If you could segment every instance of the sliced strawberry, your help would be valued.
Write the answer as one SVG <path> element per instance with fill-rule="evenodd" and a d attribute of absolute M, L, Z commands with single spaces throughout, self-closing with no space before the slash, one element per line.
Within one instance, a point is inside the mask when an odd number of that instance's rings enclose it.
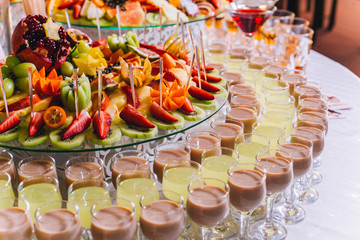
<path fill-rule="evenodd" d="M 201 84 L 201 89 L 202 89 L 208 92 L 217 92 L 221 90 L 219 88 L 215 86 L 210 83 L 203 80 L 200 80 Z M 192 80 L 193 81 L 195 82 L 197 87 L 199 87 L 199 81 L 198 77 L 193 77 Z"/>
<path fill-rule="evenodd" d="M 27 97 L 22 99 L 8 106 L 9 113 L 10 112 L 16 111 L 22 109 L 23 109 L 30 106 L 30 98 L 29 96 Z M 34 104 L 38 103 L 41 99 L 40 98 L 37 94 L 34 94 L 33 97 L 33 104 Z M 3 109 L 2 112 L 5 112 L 5 109 Z"/>
<path fill-rule="evenodd" d="M 36 134 L 45 124 L 43 119 L 43 115 L 45 114 L 38 112 L 34 112 L 31 117 L 29 126 L 28 133 L 30 137 Z"/>
<path fill-rule="evenodd" d="M 148 120 L 138 111 L 135 110 L 132 105 L 127 104 L 122 111 L 121 110 L 120 116 L 123 120 L 129 123 L 131 123 L 138 126 L 148 128 L 155 128 L 155 125 L 154 125 Z"/>
<path fill-rule="evenodd" d="M 112 119 L 111 118 L 110 114 L 104 111 L 101 111 L 100 114 L 100 118 L 97 110 L 93 117 L 93 127 L 96 134 L 99 138 L 99 139 L 104 139 L 108 136 Z"/>
<path fill-rule="evenodd" d="M 209 66 L 205 66 L 206 73 L 207 72 L 209 72 L 215 69 L 214 67 Z M 196 68 L 197 70 L 198 66 L 197 68 L 197 64 L 198 63 L 194 62 L 194 68 Z M 203 69 L 202 63 L 200 69 L 202 72 L 204 68 Z"/>
<path fill-rule="evenodd" d="M 100 39 L 92 43 L 91 45 L 93 48 L 101 46 L 103 46 L 107 45 L 107 42 L 105 38 L 101 38 L 103 39 Z"/>
<path fill-rule="evenodd" d="M 176 122 L 179 120 L 173 116 L 164 109 L 159 106 L 156 102 L 152 102 L 152 103 L 150 106 L 150 114 L 154 117 L 160 120 L 167 122 Z"/>
<path fill-rule="evenodd" d="M 0 133 L 2 133 L 15 127 L 20 123 L 20 119 L 19 118 L 15 112 L 12 112 L 0 125 Z"/>
<path fill-rule="evenodd" d="M 75 4 L 77 2 L 73 0 L 68 0 L 64 2 L 58 6 L 58 8 L 59 10 L 69 8 Z"/>
<path fill-rule="evenodd" d="M 165 79 L 170 82 L 172 82 L 176 80 L 179 82 L 180 82 L 179 78 L 173 73 L 170 71 L 166 69 L 163 69 L 164 73 L 164 79 Z M 155 66 L 156 67 L 152 67 L 152 70 L 151 75 L 155 75 L 159 74 L 160 70 L 160 68 Z"/>
<path fill-rule="evenodd" d="M 91 122 L 91 118 L 89 114 L 86 110 L 82 110 L 77 118 L 68 126 L 66 130 L 61 137 L 62 140 L 64 140 L 78 134 L 83 132 L 84 131 L 90 126 Z"/>
<path fill-rule="evenodd" d="M 132 105 L 133 106 L 134 106 L 133 99 L 132 93 L 133 94 L 131 87 L 127 85 L 125 85 L 121 87 L 121 90 L 126 94 L 128 103 Z M 139 108 L 140 104 L 140 101 L 136 91 L 135 90 L 135 95 L 136 109 Z"/>
<path fill-rule="evenodd" d="M 190 113 L 194 112 L 194 109 L 192 104 L 190 100 L 186 97 L 186 101 L 185 102 L 181 108 L 187 112 Z"/>
<path fill-rule="evenodd" d="M 221 77 L 217 77 L 212 75 L 206 74 L 207 80 L 210 82 L 219 82 L 223 79 Z M 198 71 L 195 69 L 192 70 L 192 75 L 193 77 L 198 76 Z M 204 79 L 205 77 L 204 73 L 200 71 L 201 78 Z"/>
<path fill-rule="evenodd" d="M 159 12 L 159 9 L 161 8 L 151 5 L 152 4 L 142 3 L 141 6 L 142 8 L 147 10 L 147 12 Z"/>
<path fill-rule="evenodd" d="M 210 1 L 214 6 L 217 10 L 218 9 L 220 8 L 222 4 L 221 0 L 210 0 Z"/>
<path fill-rule="evenodd" d="M 77 3 L 77 5 L 76 3 L 73 7 L 73 17 L 74 19 L 78 19 L 80 16 L 81 11 L 82 7 L 82 5 Z"/>
<path fill-rule="evenodd" d="M 205 91 L 205 90 L 198 88 L 194 86 L 190 86 L 190 88 L 188 90 L 189 94 L 193 97 L 200 100 L 212 100 L 216 97 L 210 93 Z"/>

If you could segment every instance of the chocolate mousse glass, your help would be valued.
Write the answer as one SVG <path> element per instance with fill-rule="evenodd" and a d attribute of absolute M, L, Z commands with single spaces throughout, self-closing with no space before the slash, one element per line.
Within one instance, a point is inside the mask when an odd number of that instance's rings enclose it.
<path fill-rule="evenodd" d="M 226 110 L 226 119 L 229 120 L 234 120 L 241 121 L 244 125 L 244 133 L 251 133 L 252 129 L 252 125 L 257 121 L 257 111 L 255 107 L 250 107 L 234 105 L 235 106 L 229 107 Z"/>
<path fill-rule="evenodd" d="M 26 200 L 18 198 L 0 198 L 0 239 L 9 240 L 33 240 L 33 226 L 30 215 L 30 208 L 29 204 Z"/>
<path fill-rule="evenodd" d="M 293 135 L 286 135 L 278 139 L 278 149 L 286 152 L 290 154 L 293 158 L 293 167 L 294 179 L 291 184 L 284 193 L 285 201 L 277 205 L 274 210 L 274 219 L 285 224 L 295 224 L 301 222 L 305 217 L 305 210 L 300 206 L 295 203 L 295 181 L 306 175 L 307 171 L 308 173 L 311 168 L 312 162 L 312 141 L 308 138 L 298 135 L 291 134 Z M 281 156 L 281 153 L 277 155 Z"/>
<path fill-rule="evenodd" d="M 190 156 L 192 161 L 197 161 L 195 162 L 201 163 L 201 156 L 202 152 L 208 149 L 214 148 L 216 147 L 220 147 L 221 143 L 221 139 L 219 135 L 216 133 L 212 131 L 195 131 L 197 132 L 193 132 L 189 133 L 186 137 L 186 141 L 191 150 L 191 152 Z"/>
<path fill-rule="evenodd" d="M 307 79 L 305 74 L 303 71 L 294 69 L 296 70 L 289 70 L 281 76 L 281 80 L 287 82 L 289 86 L 289 91 L 290 95 L 293 95 L 295 84 L 298 82 L 305 82 Z"/>
<path fill-rule="evenodd" d="M 141 231 L 144 236 L 149 240 L 175 240 L 179 238 L 185 228 L 185 213 L 183 199 L 180 195 L 174 192 L 170 191 L 159 191 L 156 197 L 149 195 L 143 196 L 140 201 L 141 210 L 140 223 Z"/>
<path fill-rule="evenodd" d="M 249 223 L 250 217 L 255 209 L 260 206 L 263 201 L 265 197 L 266 191 L 266 172 L 264 168 L 258 165 L 253 164 L 249 163 L 243 163 L 232 166 L 228 171 L 228 183 L 230 190 L 230 203 L 233 208 L 232 212 L 234 216 L 239 222 L 239 239 L 249 239 L 248 233 Z"/>
<path fill-rule="evenodd" d="M 163 172 L 164 168 L 167 165 L 170 169 L 171 167 L 172 166 L 176 166 L 182 163 L 191 161 L 190 160 L 190 153 L 191 151 L 189 147 L 186 143 L 175 142 L 175 143 L 168 142 L 159 145 L 155 147 L 154 154 L 154 158 L 153 171 L 157 176 L 159 182 L 162 183 L 163 176 Z"/>
<path fill-rule="evenodd" d="M 235 95 L 254 95 L 254 97 L 256 93 L 255 90 L 255 84 L 253 83 L 249 84 L 243 83 L 234 82 L 230 82 L 228 88 L 228 100 L 231 101 L 232 96 Z M 248 81 L 247 79 L 246 81 Z"/>
<path fill-rule="evenodd" d="M 58 179 L 56 168 L 55 160 L 51 156 L 43 154 L 41 154 L 33 157 L 29 157 L 21 160 L 18 164 L 18 168 L 17 168 L 19 183 L 26 179 L 30 178 L 31 177 L 42 176 L 46 176 Z"/>
<path fill-rule="evenodd" d="M 257 111 L 258 116 L 261 110 L 259 97 L 257 94 L 253 95 L 241 95 L 235 94 L 231 96 L 230 104 L 231 106 L 238 105 L 244 106 L 255 107 Z"/>
<path fill-rule="evenodd" d="M 243 135 L 244 127 L 243 122 L 232 119 L 228 119 L 220 118 L 222 119 L 217 119 L 210 122 L 210 125 L 211 129 L 219 135 L 221 139 L 221 146 L 224 147 L 231 148 L 233 149 L 235 144 L 235 140 L 239 135 Z"/>
<path fill-rule="evenodd" d="M 317 94 L 321 93 L 322 86 L 319 84 L 315 82 L 307 81 L 303 82 L 298 82 L 295 84 L 294 91 L 293 95 L 295 99 L 295 105 L 297 108 L 299 100 L 299 96 L 303 94 L 311 95 L 313 94 Z"/>
<path fill-rule="evenodd" d="M 0 172 L 5 172 L 9 174 L 11 178 L 11 182 L 13 186 L 16 186 L 16 171 L 14 162 L 13 157 L 13 155 L 9 152 L 5 150 L 1 150 L 3 151 L 0 151 Z"/>
<path fill-rule="evenodd" d="M 188 187 L 189 194 L 186 206 L 187 212 L 192 221 L 201 227 L 202 239 L 207 240 L 213 239 L 212 236 L 214 232 L 214 227 L 220 223 L 225 219 L 229 212 L 229 188 L 228 184 L 220 180 L 212 178 L 201 178 L 203 179 L 198 179 L 191 182 Z"/>
<path fill-rule="evenodd" d="M 92 218 L 91 223 L 91 229 L 90 227 L 92 238 L 94 240 L 134 240 L 136 236 L 137 232 L 137 222 L 135 214 L 135 207 L 134 203 L 125 199 L 119 198 L 112 204 L 110 200 L 105 200 L 102 202 L 93 205 L 91 209 L 91 214 Z"/>
<path fill-rule="evenodd" d="M 67 189 L 73 182 L 83 179 L 95 179 L 104 180 L 104 163 L 102 159 L 98 157 L 92 156 L 86 156 L 85 158 L 80 156 L 76 156 L 78 157 L 73 157 L 68 160 L 65 164 L 65 181 Z"/>
<path fill-rule="evenodd" d="M 131 178 L 142 177 L 148 178 L 151 171 L 150 166 L 149 155 L 142 151 L 134 150 L 126 150 L 120 152 L 116 154 L 111 158 L 111 162 L 112 182 L 114 187 L 117 188 L 116 179 L 121 173 L 121 181 Z"/>
<path fill-rule="evenodd" d="M 256 239 L 285 239 L 287 235 L 287 231 L 285 227 L 281 224 L 273 220 L 273 210 L 274 202 L 276 195 L 285 191 L 287 187 L 289 187 L 293 179 L 293 159 L 289 153 L 276 149 L 270 149 L 260 153 L 256 156 L 257 164 L 263 167 L 266 171 L 266 206 L 267 210 L 265 219 L 257 222 L 253 224 L 250 228 L 251 235 Z"/>
<path fill-rule="evenodd" d="M 41 205 L 35 212 L 35 225 L 34 223 L 36 239 L 39 240 L 65 240 L 80 240 L 82 235 L 82 228 L 79 217 L 79 209 L 77 205 L 73 203 L 66 201 L 54 201 Z"/>

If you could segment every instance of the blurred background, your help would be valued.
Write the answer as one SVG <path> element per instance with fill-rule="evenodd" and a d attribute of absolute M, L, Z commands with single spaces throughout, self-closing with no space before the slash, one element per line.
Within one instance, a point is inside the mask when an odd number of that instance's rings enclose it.
<path fill-rule="evenodd" d="M 344 65 L 357 75 L 360 76 L 360 22 L 359 18 L 360 10 L 360 0 L 289 0 L 285 1 L 279 1 L 278 6 L 282 8 L 287 8 L 292 11 L 297 12 L 296 15 L 310 20 L 312 24 L 311 26 L 316 30 L 315 41 L 313 49 Z"/>

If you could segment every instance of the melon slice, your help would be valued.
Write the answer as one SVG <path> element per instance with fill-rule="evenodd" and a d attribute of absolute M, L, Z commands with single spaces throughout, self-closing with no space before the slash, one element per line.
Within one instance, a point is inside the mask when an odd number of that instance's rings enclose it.
<path fill-rule="evenodd" d="M 141 26 L 145 18 L 145 16 L 144 12 L 141 7 L 140 3 L 137 1 L 127 1 L 124 6 L 126 10 L 127 11 L 121 12 L 120 17 L 122 27 L 123 26 Z"/>

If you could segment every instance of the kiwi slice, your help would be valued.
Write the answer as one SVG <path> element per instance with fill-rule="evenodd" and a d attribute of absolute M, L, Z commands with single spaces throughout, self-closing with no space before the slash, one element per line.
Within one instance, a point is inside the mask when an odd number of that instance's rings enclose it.
<path fill-rule="evenodd" d="M 195 112 L 189 113 L 184 110 L 178 109 L 177 112 L 179 114 L 186 120 L 189 121 L 198 121 L 206 117 L 205 111 L 198 107 L 194 105 L 193 107 Z"/>
<path fill-rule="evenodd" d="M 65 140 L 62 140 L 61 137 L 64 132 L 66 129 L 66 127 L 62 127 L 62 128 L 52 131 L 49 136 L 51 141 L 53 145 L 59 148 L 65 149 L 69 149 L 74 148 L 81 145 L 84 142 L 85 138 L 85 133 L 81 133 L 71 137 Z"/>
<path fill-rule="evenodd" d="M 227 98 L 228 94 L 227 90 L 223 87 L 221 86 L 216 86 L 221 90 L 219 91 L 211 94 L 213 94 L 215 98 L 215 99 L 222 98 Z"/>
<path fill-rule="evenodd" d="M 86 133 L 86 137 L 91 143 L 101 145 L 110 145 L 119 141 L 120 140 L 122 135 L 119 126 L 116 124 L 111 124 L 110 129 L 108 135 L 105 139 L 99 139 L 95 132 L 94 132 L 93 128 L 89 128 L 87 132 Z"/>
<path fill-rule="evenodd" d="M 194 105 L 199 107 L 203 109 L 214 110 L 216 110 L 217 109 L 219 105 L 216 99 L 212 100 L 201 100 L 193 98 L 192 96 L 188 94 L 187 96 L 189 99 L 193 104 Z"/>
<path fill-rule="evenodd" d="M 131 124 L 124 122 L 126 121 L 121 121 L 119 124 L 122 134 L 133 138 L 137 138 L 142 139 L 149 138 L 153 137 L 157 135 L 158 131 L 157 127 L 153 128 L 140 128 Z"/>
<path fill-rule="evenodd" d="M 19 135 L 23 128 L 25 128 L 25 124 L 21 123 L 19 125 L 2 133 L 0 133 L 0 142 L 8 142 L 13 140 L 18 139 Z"/>
<path fill-rule="evenodd" d="M 114 26 L 114 22 L 106 20 L 102 18 L 100 18 L 99 21 L 100 26 L 105 27 Z M 91 22 L 93 25 L 97 25 L 97 20 L 95 19 L 93 20 L 91 20 Z"/>
<path fill-rule="evenodd" d="M 150 12 L 146 14 L 146 21 L 152 25 L 159 25 L 160 23 L 160 18 L 158 13 L 156 13 Z"/>
<path fill-rule="evenodd" d="M 155 125 L 160 129 L 172 130 L 181 128 L 184 126 L 185 122 L 184 118 L 179 114 L 173 113 L 171 113 L 174 117 L 178 119 L 178 120 L 179 121 L 170 123 L 159 120 L 149 115 L 147 118 Z"/>
<path fill-rule="evenodd" d="M 30 137 L 29 137 L 27 128 L 23 128 L 20 132 L 18 140 L 23 146 L 34 146 L 39 145 L 45 143 L 49 140 L 49 135 L 48 133 L 44 128 L 37 132 L 34 136 Z"/>
<path fill-rule="evenodd" d="M 219 70 L 218 69 L 214 69 L 208 72 L 207 73 L 207 74 L 212 75 L 219 76 Z"/>
<path fill-rule="evenodd" d="M 227 82 L 223 77 L 222 80 L 218 82 L 208 82 L 215 86 L 220 87 L 221 87 L 225 88 L 227 84 Z"/>

